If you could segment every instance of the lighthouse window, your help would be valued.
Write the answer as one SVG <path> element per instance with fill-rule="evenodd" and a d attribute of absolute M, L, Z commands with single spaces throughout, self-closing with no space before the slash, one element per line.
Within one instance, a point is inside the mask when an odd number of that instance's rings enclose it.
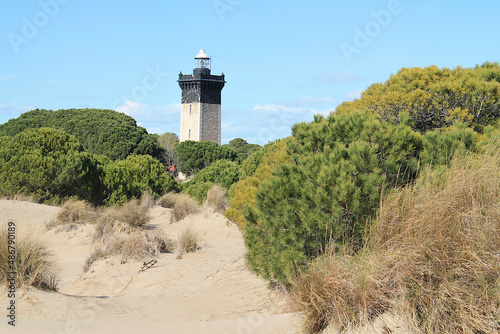
<path fill-rule="evenodd" d="M 189 104 L 189 113 L 190 117 L 192 113 L 192 106 L 193 105 Z"/>
<path fill-rule="evenodd" d="M 192 139 L 191 138 L 191 129 L 189 129 L 188 134 L 188 140 Z"/>

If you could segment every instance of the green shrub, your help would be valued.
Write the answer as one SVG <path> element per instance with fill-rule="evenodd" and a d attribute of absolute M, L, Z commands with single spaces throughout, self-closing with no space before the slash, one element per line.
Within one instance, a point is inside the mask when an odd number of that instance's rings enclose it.
<path fill-rule="evenodd" d="M 147 191 L 155 198 L 168 191 L 178 191 L 178 185 L 174 179 L 165 173 L 163 165 L 157 160 L 148 155 L 141 155 L 139 156 L 131 156 L 124 160 L 110 162 L 103 167 L 105 173 L 103 182 L 105 189 L 105 198 L 104 203 L 108 205 L 124 203 L 131 199 L 140 198 L 143 192 Z"/>
<path fill-rule="evenodd" d="M 241 166 L 234 162 L 227 160 L 220 160 L 213 163 L 208 167 L 200 171 L 196 175 L 188 184 L 193 184 L 203 182 L 210 182 L 222 185 L 224 188 L 229 189 L 231 185 L 235 183 L 240 180 L 241 176 Z"/>
<path fill-rule="evenodd" d="M 203 141 L 197 142 L 188 140 L 180 143 L 175 149 L 175 154 L 178 160 L 178 168 L 184 173 L 188 175 L 192 175 L 209 166 L 216 161 L 225 159 L 232 161 L 239 161 L 236 153 L 232 148 L 220 146 L 213 142 L 209 141 Z"/>
<path fill-rule="evenodd" d="M 247 174 L 252 170 L 251 175 L 243 179 L 231 186 L 229 193 L 230 199 L 229 206 L 225 213 L 226 217 L 237 224 L 242 229 L 246 223 L 244 216 L 244 212 L 247 207 L 255 207 L 255 196 L 260 185 L 266 180 L 270 178 L 274 169 L 279 165 L 289 162 L 289 157 L 286 151 L 287 145 L 285 140 L 280 140 L 267 145 L 261 150 L 254 154 L 244 161 L 243 165 L 243 169 L 247 168 Z"/>
<path fill-rule="evenodd" d="M 500 64 L 487 62 L 474 68 L 466 68 L 458 67 L 453 69 L 431 66 L 424 68 L 401 68 L 396 75 L 392 75 L 385 83 L 375 83 L 362 93 L 361 98 L 350 102 L 345 102 L 336 109 L 337 114 L 349 113 L 353 111 L 367 109 L 377 113 L 385 120 L 399 120 L 402 114 L 409 115 L 412 128 L 422 133 L 438 128 L 444 128 L 451 125 L 456 121 L 462 122 L 480 131 L 484 126 L 495 123 L 500 115 L 500 106 L 497 102 L 500 98 Z"/>
<path fill-rule="evenodd" d="M 136 125 L 136 121 L 132 117 L 113 110 L 91 109 L 43 110 L 37 109 L 22 114 L 16 119 L 11 119 L 7 123 L 0 125 L 0 136 L 14 136 L 27 129 L 35 129 L 43 127 L 48 127 L 62 130 L 74 136 L 91 154 L 104 155 L 113 160 L 125 159 L 130 155 L 150 155 L 160 160 L 162 149 L 153 135 L 148 134 L 145 129 Z"/>
<path fill-rule="evenodd" d="M 476 151 L 478 147 L 480 136 L 477 132 L 462 123 L 455 123 L 452 127 L 445 129 L 439 129 L 432 131 L 425 132 L 423 143 L 424 148 L 421 154 L 421 163 L 425 166 L 447 165 L 451 160 L 455 154 L 462 153 L 469 151 Z"/>
<path fill-rule="evenodd" d="M 204 203 L 207 197 L 207 193 L 209 189 L 213 184 L 212 182 L 198 182 L 194 183 L 188 183 L 187 186 L 182 192 L 190 196 L 194 199 L 200 204 Z"/>
<path fill-rule="evenodd" d="M 39 202 L 58 202 L 70 197 L 76 197 L 94 204 L 99 204 L 102 198 L 102 189 L 100 181 L 101 171 L 96 159 L 84 150 L 76 138 L 60 130 L 48 128 L 40 128 L 36 129 L 28 129 L 12 137 L 0 137 L 0 195 L 9 196 L 20 194 L 32 196 Z"/>
<path fill-rule="evenodd" d="M 500 158 L 497 148 L 484 154 L 470 154 L 458 153 L 449 163 L 448 169 L 428 170 L 419 177 L 414 185 L 400 189 L 396 189 L 385 195 L 377 218 L 362 252 L 339 252 L 318 258 L 292 283 L 295 304 L 303 311 L 306 333 L 315 333 L 328 325 L 346 329 L 366 324 L 372 325 L 377 316 L 387 311 L 397 316 L 407 329 L 404 333 L 497 333 L 499 329 L 500 279 L 500 192 Z"/>
<path fill-rule="evenodd" d="M 292 128 L 293 140 L 289 141 L 290 163 L 280 165 L 275 169 L 272 177 L 260 185 L 256 197 L 256 207 L 245 207 L 246 222 L 244 233 L 245 241 L 248 248 L 247 259 L 250 267 L 266 278 L 288 284 L 296 269 L 321 254 L 332 239 L 341 243 L 348 242 L 355 248 L 361 247 L 363 233 L 370 218 L 374 216 L 379 203 L 382 189 L 404 184 L 416 176 L 419 153 L 422 147 L 422 137 L 403 124 L 396 126 L 380 121 L 378 117 L 369 112 L 358 112 L 339 116 L 331 115 L 327 119 L 317 116 L 313 122 L 297 124 Z"/>

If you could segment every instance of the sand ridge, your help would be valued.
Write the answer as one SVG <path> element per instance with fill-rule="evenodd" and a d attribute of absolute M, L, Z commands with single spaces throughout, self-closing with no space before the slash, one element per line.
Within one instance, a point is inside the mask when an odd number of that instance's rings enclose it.
<path fill-rule="evenodd" d="M 113 328 L 125 333 L 137 333 L 137 328 L 148 329 L 150 333 L 297 333 L 298 316 L 287 313 L 282 296 L 278 293 L 269 289 L 266 282 L 251 272 L 245 265 L 245 247 L 240 231 L 234 224 L 230 224 L 224 216 L 206 208 L 178 222 L 171 222 L 171 210 L 159 207 L 151 208 L 150 227 L 162 230 L 175 241 L 178 234 L 189 225 L 201 235 L 202 247 L 198 252 L 185 254 L 179 259 L 179 252 L 163 253 L 156 257 L 157 263 L 151 268 L 141 272 L 143 261 L 130 260 L 123 264 L 119 255 L 95 261 L 87 272 L 83 273 L 83 267 L 92 250 L 93 225 L 79 225 L 76 230 L 58 232 L 54 229 L 47 231 L 43 225 L 56 217 L 60 208 L 19 201 L 0 200 L 1 225 L 13 220 L 20 229 L 35 226 L 40 237 L 48 241 L 61 276 L 58 293 L 45 292 L 33 289 L 29 289 L 20 294 L 17 301 L 18 323 L 14 333 L 30 332 L 49 333 L 57 332 L 88 333 L 108 332 Z M 2 333 L 13 328 L 6 327 L 6 321 L 1 321 L 0 328 Z M 7 305 L 6 293 L 0 296 L 0 305 Z"/>

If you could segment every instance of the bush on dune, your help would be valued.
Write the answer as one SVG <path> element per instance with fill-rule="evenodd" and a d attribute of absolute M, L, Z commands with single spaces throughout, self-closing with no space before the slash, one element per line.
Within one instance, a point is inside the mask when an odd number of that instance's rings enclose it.
<path fill-rule="evenodd" d="M 416 176 L 418 165 L 418 156 L 422 146 L 422 137 L 403 124 L 394 125 L 383 122 L 374 114 L 367 112 L 357 112 L 340 116 L 332 115 L 325 119 L 317 116 L 313 122 L 297 124 L 293 127 L 293 138 L 287 143 L 290 162 L 276 166 L 272 176 L 260 185 L 256 195 L 255 206 L 247 206 L 244 213 L 245 219 L 244 238 L 248 248 L 247 259 L 250 267 L 265 278 L 288 284 L 297 268 L 305 265 L 324 251 L 332 238 L 341 244 L 348 242 L 358 249 L 363 245 L 362 238 L 370 219 L 375 216 L 382 189 L 405 184 Z"/>
<path fill-rule="evenodd" d="M 263 148 L 246 159 L 242 165 L 242 173 L 247 177 L 232 185 L 229 190 L 229 195 L 230 199 L 228 208 L 225 212 L 226 217 L 237 224 L 242 230 L 246 223 L 244 213 L 247 207 L 255 207 L 255 199 L 258 189 L 261 184 L 272 176 L 272 173 L 277 166 L 289 162 L 289 157 L 286 151 L 287 147 L 286 140 L 278 140 L 268 144 Z"/>
<path fill-rule="evenodd" d="M 305 315 L 305 328 L 307 333 L 314 333 L 330 324 L 345 328 L 372 322 L 377 316 L 389 310 L 402 317 L 412 333 L 497 333 L 500 329 L 500 290 L 500 206 L 500 154 L 490 152 L 486 154 L 458 154 L 450 163 L 450 167 L 424 172 L 413 186 L 395 190 L 383 198 L 380 211 L 363 250 L 357 253 L 344 251 L 322 256 L 315 261 L 293 282 L 294 300 L 302 309 Z"/>

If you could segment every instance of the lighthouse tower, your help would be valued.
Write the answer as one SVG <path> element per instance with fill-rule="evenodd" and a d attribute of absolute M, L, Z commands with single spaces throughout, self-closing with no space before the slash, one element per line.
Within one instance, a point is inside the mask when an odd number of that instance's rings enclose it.
<path fill-rule="evenodd" d="M 207 140 L 212 141 L 220 145 L 221 143 L 221 92 L 225 84 L 224 75 L 211 75 L 210 65 L 211 60 L 202 49 L 195 58 L 195 68 L 192 74 L 184 75 L 180 72 L 178 82 L 182 92 L 181 119 L 180 138 L 180 142 L 188 140 L 199 141 Z"/>

